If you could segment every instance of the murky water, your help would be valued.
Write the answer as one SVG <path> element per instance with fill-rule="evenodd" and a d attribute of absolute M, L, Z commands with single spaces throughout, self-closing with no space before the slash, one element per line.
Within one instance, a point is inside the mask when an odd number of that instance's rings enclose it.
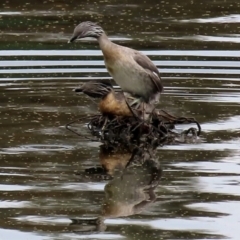
<path fill-rule="evenodd" d="M 0 113 L 0 200 L 0 240 L 17 239 L 161 239 L 239 239 L 240 209 L 240 109 L 240 60 L 239 41 L 240 3 L 236 1 L 148 1 L 142 4 L 137 1 L 102 1 L 98 3 L 91 1 L 38 1 L 7 1 L 0 4 Z M 203 125 L 202 143 L 165 146 L 158 150 L 159 162 L 163 170 L 163 176 L 158 186 L 147 193 L 137 181 L 127 185 L 129 179 L 143 178 L 141 182 L 149 182 L 150 176 L 138 169 L 132 172 L 123 172 L 122 181 L 116 175 L 115 179 L 91 177 L 84 173 L 86 169 L 103 166 L 111 172 L 124 165 L 130 156 L 126 154 L 105 155 L 99 144 L 80 139 L 65 129 L 65 124 L 78 117 L 94 113 L 98 110 L 96 104 L 84 96 L 75 96 L 72 91 L 82 81 L 109 77 L 103 63 L 102 56 L 95 41 L 88 38 L 71 45 L 66 43 L 75 25 L 82 20 L 98 20 L 106 30 L 113 41 L 142 51 L 151 57 L 162 73 L 165 90 L 159 107 L 166 109 L 174 114 L 193 116 Z"/>

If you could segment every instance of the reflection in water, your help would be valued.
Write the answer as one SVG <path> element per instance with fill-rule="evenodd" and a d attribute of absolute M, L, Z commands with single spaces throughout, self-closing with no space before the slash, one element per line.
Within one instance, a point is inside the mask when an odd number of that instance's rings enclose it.
<path fill-rule="evenodd" d="M 107 226 L 103 223 L 105 219 L 114 218 L 125 217 L 137 214 L 141 212 L 156 200 L 156 196 L 154 190 L 158 185 L 159 183 L 162 171 L 159 163 L 153 156 L 153 152 L 142 150 L 138 148 L 134 150 L 132 154 L 112 153 L 108 151 L 102 145 L 101 147 L 100 159 L 102 166 L 102 173 L 101 168 L 93 169 L 87 169 L 88 174 L 106 174 L 111 176 L 112 180 L 107 183 L 104 189 L 105 197 L 101 209 L 101 215 L 95 219 L 72 219 L 72 223 L 71 226 L 74 225 L 74 231 L 76 231 L 76 226 L 79 226 L 81 230 L 77 230 L 83 232 L 94 231 L 105 231 Z"/>
<path fill-rule="evenodd" d="M 105 187 L 105 201 L 103 205 L 103 216 L 108 217 L 119 217 L 132 215 L 141 212 L 147 205 L 155 200 L 154 190 L 159 183 L 160 178 L 161 174 L 161 169 L 159 164 L 157 160 L 152 157 L 149 153 L 141 150 L 134 152 L 126 167 L 122 172 L 115 175 L 113 180 L 108 183 Z"/>

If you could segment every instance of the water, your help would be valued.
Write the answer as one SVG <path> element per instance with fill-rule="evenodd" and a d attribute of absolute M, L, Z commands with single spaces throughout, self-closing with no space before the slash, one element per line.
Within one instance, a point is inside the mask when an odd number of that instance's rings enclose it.
<path fill-rule="evenodd" d="M 0 240 L 17 239 L 45 240 L 50 239 L 183 239 L 239 239 L 240 206 L 240 152 L 239 148 L 240 118 L 240 78 L 239 40 L 240 4 L 236 1 L 148 1 L 144 4 L 137 1 L 102 1 L 98 3 L 90 1 L 38 1 L 27 1 L 3 2 L 0 7 L 0 49 L 0 157 L 1 161 L 0 170 Z M 103 63 L 101 54 L 95 41 L 87 38 L 74 44 L 66 44 L 74 27 L 80 20 L 95 20 L 102 24 L 112 40 L 120 44 L 133 47 L 146 53 L 160 69 L 165 87 L 165 91 L 159 106 L 176 115 L 194 116 L 202 125 L 203 131 L 200 143 L 165 146 L 158 149 L 158 156 L 163 172 L 161 183 L 148 195 L 142 193 L 142 188 L 137 182 L 130 184 L 111 179 L 90 177 L 85 174 L 85 169 L 104 166 L 111 172 L 116 167 L 122 166 L 130 158 L 129 154 L 117 154 L 107 157 L 98 144 L 81 139 L 65 129 L 65 124 L 78 117 L 96 113 L 98 106 L 87 97 L 74 95 L 72 91 L 81 82 L 94 79 L 109 78 Z M 98 226 L 86 221 L 85 224 L 71 224 L 71 219 L 94 219 L 103 217 L 104 221 Z M 146 175 L 134 171 L 126 174 L 134 178 Z M 115 186 L 119 187 L 124 198 L 112 190 Z M 109 203 L 113 212 L 105 210 Z M 109 196 L 116 200 L 111 203 Z"/>

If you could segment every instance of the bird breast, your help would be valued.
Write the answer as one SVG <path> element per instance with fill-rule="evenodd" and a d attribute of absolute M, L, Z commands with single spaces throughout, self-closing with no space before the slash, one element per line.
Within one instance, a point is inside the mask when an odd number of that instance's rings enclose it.
<path fill-rule="evenodd" d="M 113 62 L 105 62 L 106 64 L 107 69 L 109 73 L 114 80 L 122 89 L 124 91 L 135 94 L 140 95 L 140 96 L 144 94 L 147 89 L 151 84 L 147 83 L 147 79 L 149 79 L 150 80 L 145 71 L 139 66 L 135 62 L 123 59 L 119 59 Z"/>

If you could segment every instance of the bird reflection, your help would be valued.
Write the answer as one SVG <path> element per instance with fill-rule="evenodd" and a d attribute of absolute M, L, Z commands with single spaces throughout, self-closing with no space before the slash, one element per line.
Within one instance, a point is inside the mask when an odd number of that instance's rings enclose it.
<path fill-rule="evenodd" d="M 104 171 L 89 171 L 90 174 L 97 174 L 95 173 L 111 176 L 111 180 L 106 185 L 104 189 L 105 197 L 102 204 L 101 213 L 97 218 L 91 219 L 71 219 L 72 221 L 71 226 L 74 227 L 74 231 L 83 233 L 84 232 L 88 233 L 106 231 L 106 226 L 103 220 L 111 218 L 125 217 L 141 213 L 142 211 L 156 200 L 155 189 L 158 185 L 160 180 L 162 171 L 159 163 L 154 156 L 154 151 L 138 148 L 134 149 L 132 154 L 122 154 L 115 152 L 109 152 L 103 147 L 100 152 L 100 160 Z"/>

